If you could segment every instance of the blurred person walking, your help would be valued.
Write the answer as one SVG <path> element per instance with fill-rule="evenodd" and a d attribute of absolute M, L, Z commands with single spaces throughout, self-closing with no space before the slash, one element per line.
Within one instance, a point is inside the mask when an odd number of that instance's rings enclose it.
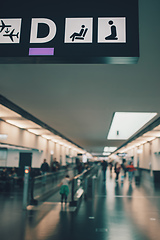
<path fill-rule="evenodd" d="M 40 169 L 43 176 L 43 184 L 47 183 L 46 182 L 46 175 L 48 171 L 49 173 L 49 166 L 47 162 L 46 163 L 46 159 L 45 158 L 42 164 Z"/>
<path fill-rule="evenodd" d="M 106 172 L 108 164 L 108 161 L 107 163 L 104 159 L 101 164 L 102 168 L 103 177 L 103 181 L 107 180 L 106 179 Z"/>
<path fill-rule="evenodd" d="M 116 179 L 114 180 L 118 181 L 119 177 L 120 169 L 121 171 L 121 166 L 119 162 L 116 162 L 115 167 Z"/>
<path fill-rule="evenodd" d="M 129 183 L 131 184 L 133 179 L 134 173 L 137 169 L 133 166 L 133 162 L 131 161 L 129 165 L 127 165 L 127 168 L 126 166 L 128 173 Z"/>

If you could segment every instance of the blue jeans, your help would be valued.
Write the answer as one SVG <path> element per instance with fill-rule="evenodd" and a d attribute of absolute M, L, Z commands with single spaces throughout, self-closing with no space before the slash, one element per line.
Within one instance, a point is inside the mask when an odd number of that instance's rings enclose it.
<path fill-rule="evenodd" d="M 128 172 L 128 174 L 129 182 L 132 183 L 132 179 L 133 179 L 134 172 Z"/>

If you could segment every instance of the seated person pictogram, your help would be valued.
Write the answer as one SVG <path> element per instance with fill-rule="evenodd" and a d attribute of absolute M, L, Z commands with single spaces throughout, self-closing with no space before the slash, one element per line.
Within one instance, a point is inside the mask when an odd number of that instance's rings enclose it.
<path fill-rule="evenodd" d="M 83 25 L 82 24 L 81 29 L 79 33 L 74 32 L 70 37 L 70 39 L 71 37 L 73 42 L 75 39 L 84 40 L 86 34 L 88 30 L 88 28 L 85 29 L 85 25 Z"/>

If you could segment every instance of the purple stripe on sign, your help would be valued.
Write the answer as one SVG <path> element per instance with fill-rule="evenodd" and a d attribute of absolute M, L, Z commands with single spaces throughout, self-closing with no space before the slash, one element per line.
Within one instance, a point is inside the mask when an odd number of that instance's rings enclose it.
<path fill-rule="evenodd" d="M 29 48 L 29 56 L 33 56 L 42 55 L 40 56 L 45 55 L 54 55 L 54 48 Z"/>

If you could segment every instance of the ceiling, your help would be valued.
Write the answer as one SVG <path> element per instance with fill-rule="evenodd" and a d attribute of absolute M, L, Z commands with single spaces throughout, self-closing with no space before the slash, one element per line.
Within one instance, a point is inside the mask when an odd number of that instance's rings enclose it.
<path fill-rule="evenodd" d="M 159 44 L 160 34 L 160 27 L 159 29 L 160 17 L 159 13 L 160 5 L 160 1 L 156 0 L 154 2 L 150 0 L 139 0 L 139 22 L 140 44 L 140 57 L 137 64 L 129 65 L 89 64 L 0 64 L 0 93 L 5 97 L 34 116 L 50 126 L 89 152 L 102 153 L 105 146 L 114 146 L 119 147 L 125 142 L 121 140 L 107 140 L 107 135 L 114 112 L 157 112 L 159 118 L 160 110 L 160 48 Z"/>

